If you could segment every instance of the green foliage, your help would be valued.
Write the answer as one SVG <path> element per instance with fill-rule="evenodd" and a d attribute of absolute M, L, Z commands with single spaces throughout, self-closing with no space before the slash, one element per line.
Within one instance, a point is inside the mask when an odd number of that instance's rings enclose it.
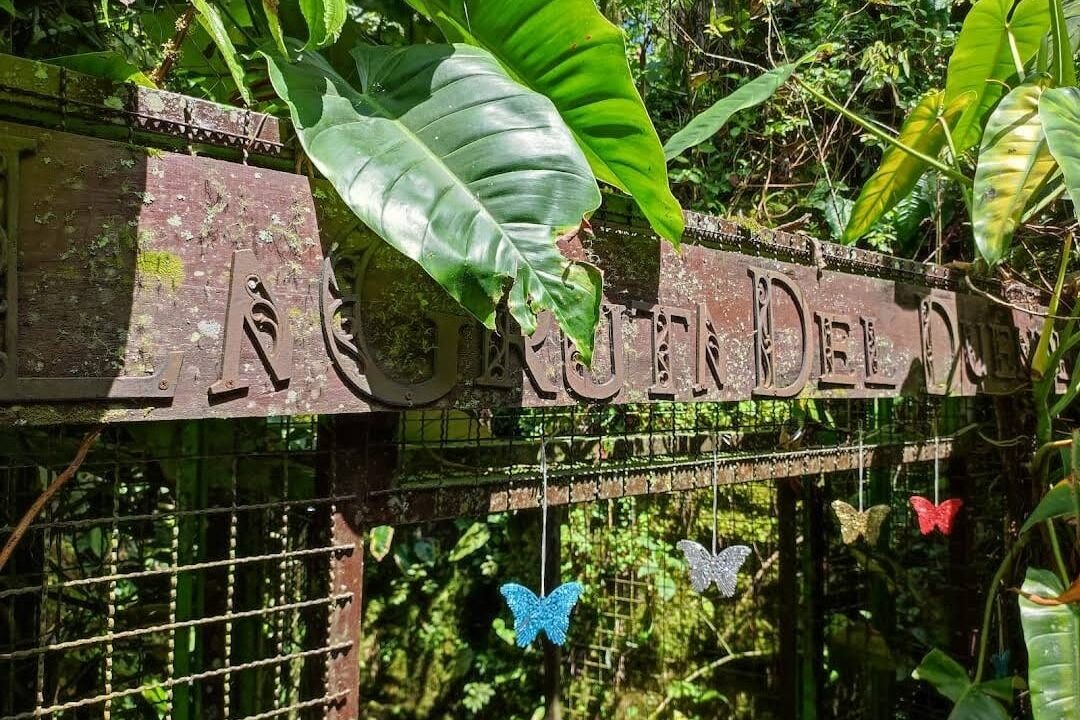
<path fill-rule="evenodd" d="M 1039 104 L 1039 114 L 1050 150 L 1060 168 L 1073 204 L 1074 213 L 1080 219 L 1080 143 L 1076 142 L 1080 134 L 1080 90 L 1075 87 L 1051 88 L 1044 92 Z"/>
<path fill-rule="evenodd" d="M 119 82 L 128 82 L 145 87 L 156 87 L 150 78 L 138 68 L 120 54 L 114 51 L 102 51 L 64 56 L 48 59 L 49 64 L 58 65 L 79 72 L 100 77 Z"/>
<path fill-rule="evenodd" d="M 1030 688 L 1032 709 L 1035 720 L 1077 720 L 1080 716 L 1080 609 L 1073 605 L 1047 606 L 1034 603 L 1023 597 L 1019 600 L 1023 631 L 1028 650 L 1029 669 L 1028 682 Z M 1055 598 L 1065 589 L 1059 578 L 1049 571 L 1034 568 L 1028 570 L 1022 589 L 1026 593 Z"/>
<path fill-rule="evenodd" d="M 1021 529 L 1021 533 L 1029 532 L 1040 523 L 1057 518 L 1073 515 L 1075 509 L 1074 500 L 1077 490 L 1070 482 L 1064 481 L 1055 486 L 1043 496 L 1036 508 L 1027 519 Z"/>
<path fill-rule="evenodd" d="M 995 682 L 989 683 L 973 684 L 964 668 L 942 651 L 935 649 L 928 653 L 914 672 L 912 677 L 929 682 L 943 695 L 953 702 L 954 706 L 949 716 L 949 720 L 1009 720 L 1010 715 L 999 701 L 1003 691 L 1007 693 L 1006 699 L 1011 700 L 1011 679 L 1006 679 L 1004 684 Z"/>
<path fill-rule="evenodd" d="M 301 10 L 307 24 L 309 35 L 306 47 L 310 49 L 316 49 L 332 44 L 338 39 L 347 17 L 347 7 L 346 0 L 299 0 Z"/>
<path fill-rule="evenodd" d="M 1039 112 L 1040 99 L 1047 85 L 1042 80 L 1023 84 L 1008 93 L 989 117 L 984 131 L 975 174 L 972 203 L 973 234 L 979 254 L 992 266 L 1003 259 L 1026 207 L 1044 186 L 1056 169 L 1056 163 L 1048 147 Z"/>
<path fill-rule="evenodd" d="M 391 551 L 395 531 L 393 526 L 382 525 L 369 529 L 369 553 L 376 562 L 381 562 Z"/>
<path fill-rule="evenodd" d="M 881 164 L 870 179 L 863 185 L 843 233 L 842 242 L 852 243 L 871 229 L 883 216 L 911 194 L 917 183 L 927 170 L 927 163 L 898 146 L 890 146 L 885 152 Z M 947 126 L 953 126 L 974 101 L 975 93 L 969 90 L 955 98 L 948 106 L 944 105 L 944 91 L 934 91 L 924 97 L 906 119 L 898 137 L 900 144 L 915 149 L 924 155 L 937 156 L 947 142 Z"/>
<path fill-rule="evenodd" d="M 761 75 L 722 99 L 698 115 L 664 144 L 664 157 L 669 161 L 690 148 L 700 144 L 720 131 L 734 113 L 754 107 L 771 98 L 787 81 L 800 63 L 809 59 L 812 55 L 803 57 L 799 62 L 782 65 Z"/>
<path fill-rule="evenodd" d="M 1024 64 L 1038 52 L 1041 43 L 1049 28 L 1048 0 L 1021 0 L 1012 12 L 1013 0 L 979 0 L 965 19 L 956 47 L 950 57 L 944 102 L 947 106 L 966 93 L 975 92 L 975 100 L 953 130 L 958 152 L 965 150 L 978 142 L 983 120 L 1001 97 L 1009 80 L 1018 73 L 1017 62 Z"/>
<path fill-rule="evenodd" d="M 518 81 L 550 98 L 582 148 L 599 180 L 632 194 L 657 234 L 677 245 L 683 232 L 682 210 L 669 189 L 663 151 L 653 124 L 633 83 L 627 65 L 623 34 L 600 14 L 591 0 L 481 0 L 465 4 L 454 0 L 409 0 L 412 5 L 432 18 L 451 42 L 465 42 L 488 49 Z"/>
<path fill-rule="evenodd" d="M 549 101 L 510 79 L 487 52 L 467 46 L 424 45 L 397 49 L 358 47 L 352 53 L 361 86 L 352 85 L 315 53 L 308 52 L 295 64 L 268 56 L 271 78 L 279 95 L 288 105 L 306 153 L 358 217 L 394 247 L 421 265 L 455 299 L 487 326 L 493 328 L 495 311 L 510 280 L 509 311 L 527 334 L 536 329 L 535 313 L 548 308 L 589 362 L 599 311 L 602 278 L 594 266 L 566 261 L 555 246 L 554 230 L 575 226 L 600 204 L 600 194 L 586 161 Z"/>
<path fill-rule="evenodd" d="M 196 9 L 199 22 L 214 41 L 245 104 L 251 105 L 253 101 L 251 93 L 245 80 L 243 67 L 235 47 L 218 9 L 207 0 L 191 0 Z"/>
<path fill-rule="evenodd" d="M 1057 86 L 1062 87 L 1076 86 L 1077 82 L 1074 55 L 1069 36 L 1068 22 L 1062 0 L 1049 0 L 1050 4 L 1051 20 L 1050 40 L 1053 51 L 1050 73 Z"/>

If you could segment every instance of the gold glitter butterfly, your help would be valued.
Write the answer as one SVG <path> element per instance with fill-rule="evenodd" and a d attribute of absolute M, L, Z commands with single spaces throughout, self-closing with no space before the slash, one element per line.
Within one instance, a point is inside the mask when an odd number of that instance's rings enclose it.
<path fill-rule="evenodd" d="M 877 542 L 884 522 L 891 509 L 885 505 L 875 505 L 861 512 L 844 501 L 836 500 L 831 505 L 840 524 L 842 541 L 846 544 L 852 544 L 862 535 L 871 546 Z"/>

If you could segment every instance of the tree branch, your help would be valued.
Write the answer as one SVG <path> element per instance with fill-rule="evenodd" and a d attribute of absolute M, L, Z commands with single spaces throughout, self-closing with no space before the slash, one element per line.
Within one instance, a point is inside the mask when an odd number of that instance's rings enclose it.
<path fill-rule="evenodd" d="M 85 437 L 78 448 L 74 458 L 67 468 L 57 476 L 34 502 L 20 520 L 0 552 L 0 572 L 4 568 L 19 543 L 35 519 L 41 512 L 50 500 L 76 473 L 83 462 L 90 449 L 105 427 L 100 425 L 89 432 Z"/>

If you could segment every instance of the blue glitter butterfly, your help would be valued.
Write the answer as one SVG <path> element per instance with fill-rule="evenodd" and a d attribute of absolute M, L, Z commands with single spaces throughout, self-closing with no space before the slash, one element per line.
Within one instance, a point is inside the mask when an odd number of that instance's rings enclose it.
<path fill-rule="evenodd" d="M 583 586 L 577 582 L 568 582 L 558 587 L 545 597 L 540 597 L 524 586 L 513 583 L 506 583 L 499 590 L 506 600 L 514 617 L 514 627 L 518 647 L 525 647 L 532 643 L 542 629 L 555 645 L 565 644 L 570 614 L 583 592 Z"/>

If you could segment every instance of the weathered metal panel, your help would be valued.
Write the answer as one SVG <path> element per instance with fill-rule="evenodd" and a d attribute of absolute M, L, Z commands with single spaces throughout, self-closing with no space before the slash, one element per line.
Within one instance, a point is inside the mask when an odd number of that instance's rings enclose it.
<path fill-rule="evenodd" d="M 522 339 L 504 317 L 495 335 L 467 316 L 417 267 L 361 228 L 353 216 L 302 175 L 0 122 L 4 213 L 4 368 L 0 386 L 3 421 L 36 423 L 96 419 L 111 421 L 351 412 L 408 407 L 546 406 L 590 402 L 707 401 L 771 397 L 882 397 L 903 393 L 962 394 L 1011 392 L 1025 383 L 1024 355 L 1032 349 L 1041 318 L 954 289 L 957 277 L 946 270 L 780 234 L 753 235 L 725 221 L 691 214 L 684 249 L 678 254 L 649 235 L 610 216 L 563 246 L 568 257 L 594 260 L 605 271 L 605 302 L 593 370 L 587 370 L 548 316 L 532 338 Z"/>

